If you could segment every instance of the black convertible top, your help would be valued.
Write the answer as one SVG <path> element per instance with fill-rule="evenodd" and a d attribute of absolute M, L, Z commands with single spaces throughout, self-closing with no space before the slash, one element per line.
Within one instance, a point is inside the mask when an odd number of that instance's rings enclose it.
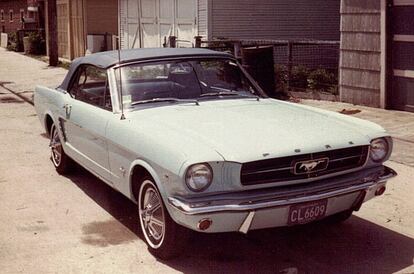
<path fill-rule="evenodd" d="M 158 59 L 182 57 L 192 57 L 190 56 L 199 57 L 203 56 L 212 57 L 231 57 L 231 55 L 227 53 L 198 48 L 147 48 L 143 49 L 136 49 L 120 50 L 120 59 L 119 61 L 118 51 L 109 51 L 92 54 L 87 56 L 78 58 L 72 61 L 70 68 L 63 82 L 60 86 L 60 89 L 67 90 L 71 79 L 73 75 L 79 66 L 87 64 L 89 65 L 93 65 L 100 68 L 107 69 L 118 64 L 122 64 L 137 61 L 141 61 L 154 59 Z"/>

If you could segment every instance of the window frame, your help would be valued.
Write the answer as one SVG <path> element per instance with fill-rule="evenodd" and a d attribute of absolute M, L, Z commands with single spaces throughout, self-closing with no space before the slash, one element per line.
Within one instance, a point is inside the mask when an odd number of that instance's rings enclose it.
<path fill-rule="evenodd" d="M 111 90 L 110 77 L 107 69 L 100 68 L 96 66 L 88 64 L 84 64 L 86 65 L 80 65 L 77 69 L 73 75 L 69 86 L 67 92 L 69 96 L 73 99 L 104 110 L 112 112 L 114 111 L 114 103 L 112 99 L 113 98 Z M 76 96 L 73 91 L 76 86 L 79 82 L 81 75 L 86 72 L 86 70 L 90 67 L 101 71 L 103 71 L 106 77 L 103 98 L 103 105 L 99 104 L 100 105 L 94 103 L 87 100 L 84 100 Z M 106 107 L 104 103 L 108 100 L 108 98 L 111 103 L 111 107 Z"/>
<path fill-rule="evenodd" d="M 5 21 L 4 16 L 4 11 L 2 8 L 0 11 L 0 22 L 4 22 Z"/>
<path fill-rule="evenodd" d="M 9 12 L 9 22 L 14 22 L 14 13 L 13 9 L 10 9 Z"/>
<path fill-rule="evenodd" d="M 25 16 L 25 10 L 24 9 L 20 9 L 20 22 L 25 22 L 25 18 L 24 20 Z"/>

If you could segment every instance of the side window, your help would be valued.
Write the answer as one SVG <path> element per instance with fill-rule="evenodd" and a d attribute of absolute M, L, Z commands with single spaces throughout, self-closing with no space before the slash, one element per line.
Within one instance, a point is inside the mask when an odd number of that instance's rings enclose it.
<path fill-rule="evenodd" d="M 101 69 L 93 66 L 81 66 L 78 70 L 71 88 L 69 92 L 73 98 L 95 106 L 109 110 L 112 110 L 111 100 L 110 95 L 106 70 Z"/>

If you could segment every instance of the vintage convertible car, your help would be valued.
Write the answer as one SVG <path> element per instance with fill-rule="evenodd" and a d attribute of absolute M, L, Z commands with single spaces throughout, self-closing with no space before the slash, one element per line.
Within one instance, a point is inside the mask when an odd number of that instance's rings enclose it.
<path fill-rule="evenodd" d="M 392 139 L 380 126 L 363 120 L 306 106 L 268 98 L 260 88 L 231 55 L 204 49 L 137 49 L 99 53 L 77 59 L 73 62 L 63 83 L 56 89 L 37 86 L 34 99 L 37 114 L 50 137 L 51 159 L 58 173 L 69 172 L 73 160 L 138 204 L 140 225 L 150 251 L 158 257 L 167 258 L 177 255 L 190 229 L 208 233 L 239 231 L 243 233 L 256 229 L 303 224 L 327 217 L 337 221 L 345 220 L 366 201 L 385 192 L 386 180 L 396 176 L 396 172 L 382 164 L 391 156 Z"/>

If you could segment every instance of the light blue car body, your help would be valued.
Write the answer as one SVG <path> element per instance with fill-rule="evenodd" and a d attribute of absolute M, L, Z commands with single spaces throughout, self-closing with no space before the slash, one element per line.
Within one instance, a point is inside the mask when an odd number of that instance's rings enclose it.
<path fill-rule="evenodd" d="M 361 193 L 365 194 L 361 203 L 373 198 L 378 189 L 385 186 L 386 180 L 396 175 L 394 171 L 367 158 L 363 166 L 316 178 L 252 185 L 242 185 L 240 181 L 242 164 L 267 159 L 339 149 L 355 146 L 369 146 L 373 139 L 385 137 L 391 147 L 385 160 L 389 158 L 392 148 L 392 140 L 383 128 L 373 123 L 348 116 L 293 103 L 267 98 L 240 98 L 220 100 L 207 100 L 197 104 L 185 103 L 138 107 L 133 111 L 121 112 L 119 96 L 114 74 L 115 63 L 107 67 L 113 111 L 105 110 L 72 98 L 64 88 L 36 87 L 34 101 L 39 120 L 48 132 L 51 121 L 58 126 L 60 138 L 72 142 L 62 142 L 65 153 L 82 166 L 127 197 L 136 202 L 133 190 L 133 173 L 137 167 L 144 168 L 153 178 L 160 192 L 166 207 L 173 220 L 186 227 L 197 230 L 200 220 L 208 219 L 212 221 L 211 227 L 204 232 L 248 231 L 254 229 L 287 225 L 290 205 L 328 198 L 327 216 L 352 208 Z M 210 187 L 199 193 L 192 192 L 185 183 L 185 175 L 188 167 L 197 163 L 208 163 L 212 168 L 214 176 Z M 180 51 L 159 56 L 155 50 L 148 53 L 145 58 L 125 58 L 124 62 L 145 62 L 152 59 L 182 58 L 215 55 L 212 51 L 204 50 L 185 52 L 180 58 Z M 359 182 L 330 190 L 312 192 L 312 183 L 322 180 L 333 182 Z M 279 186 L 307 186 L 302 193 L 293 195 L 278 191 Z M 233 58 L 227 55 L 220 58 Z"/>

